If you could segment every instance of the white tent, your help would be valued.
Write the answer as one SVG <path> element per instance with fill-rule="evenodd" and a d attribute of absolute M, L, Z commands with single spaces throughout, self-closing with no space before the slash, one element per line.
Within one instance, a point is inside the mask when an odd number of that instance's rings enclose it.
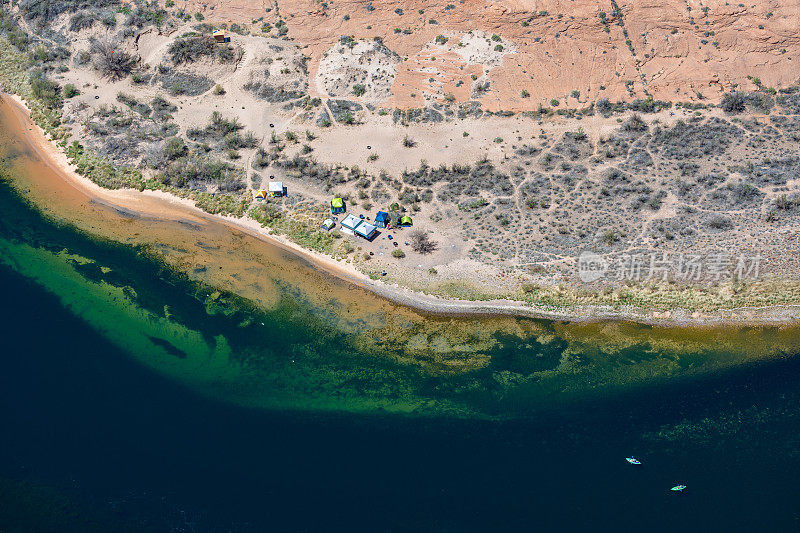
<path fill-rule="evenodd" d="M 369 240 L 373 237 L 377 230 L 376 226 L 373 225 L 366 222 L 363 222 L 354 229 L 354 233 L 364 238 Z"/>
<path fill-rule="evenodd" d="M 268 189 L 269 195 L 274 197 L 277 196 L 283 196 L 284 191 L 284 187 L 282 182 L 275 181 L 271 181 L 268 185 Z"/>

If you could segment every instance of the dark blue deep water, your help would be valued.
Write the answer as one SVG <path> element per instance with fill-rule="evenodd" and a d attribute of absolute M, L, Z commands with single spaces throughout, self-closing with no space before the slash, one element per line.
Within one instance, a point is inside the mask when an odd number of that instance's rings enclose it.
<path fill-rule="evenodd" d="M 0 267 L 0 332 L 0 531 L 455 531 L 797 531 L 800 527 L 800 359 L 789 357 L 656 385 L 649 385 L 541 410 L 524 419 L 494 422 L 380 415 L 286 412 L 251 409 L 209 399 L 140 365 L 63 307 L 58 298 L 8 267 Z M 74 233 L 71 245 L 111 256 L 125 252 L 93 242 Z M 137 263 L 138 276 L 164 277 L 156 264 Z M 3 194 L 3 209 L 25 210 L 12 195 Z M 645 464 L 633 468 L 623 458 L 636 455 Z M 678 482 L 690 486 L 683 494 L 668 491 Z M 31 213 L 30 224 L 47 224 Z M 15 239 L 26 238 L 17 223 Z"/>

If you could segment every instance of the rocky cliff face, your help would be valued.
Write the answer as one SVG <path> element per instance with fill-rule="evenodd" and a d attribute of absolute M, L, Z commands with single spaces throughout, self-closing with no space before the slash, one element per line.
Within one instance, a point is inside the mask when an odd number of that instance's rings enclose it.
<path fill-rule="evenodd" d="M 374 81 L 383 87 L 390 83 L 391 91 L 366 89 L 369 95 L 381 94 L 386 105 L 415 108 L 436 101 L 478 99 L 489 110 L 527 110 L 543 105 L 579 107 L 600 99 L 623 100 L 652 97 L 661 100 L 718 102 L 723 93 L 734 88 L 753 89 L 757 82 L 767 87 L 779 87 L 795 83 L 800 75 L 800 0 L 762 0 L 740 3 L 711 0 L 452 0 L 453 4 L 430 0 L 412 1 L 390 0 L 278 0 L 276 4 L 247 0 L 190 0 L 188 10 L 201 11 L 210 20 L 247 23 L 265 16 L 282 18 L 288 27 L 288 36 L 306 47 L 311 79 L 329 79 L 322 58 L 348 35 L 357 40 L 379 37 L 387 48 L 403 59 L 391 79 Z M 310 83 L 312 94 L 324 95 L 326 84 Z"/>

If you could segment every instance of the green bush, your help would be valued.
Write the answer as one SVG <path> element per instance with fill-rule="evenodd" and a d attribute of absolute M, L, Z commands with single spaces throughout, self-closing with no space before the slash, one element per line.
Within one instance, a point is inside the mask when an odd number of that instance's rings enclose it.
<path fill-rule="evenodd" d="M 59 109 L 62 105 L 62 101 L 60 88 L 58 84 L 46 78 L 45 74 L 41 71 L 36 71 L 30 75 L 30 84 L 33 95 L 44 103 L 48 107 L 52 109 Z"/>
<path fill-rule="evenodd" d="M 66 84 L 63 90 L 63 94 L 65 98 L 72 98 L 79 95 L 80 91 L 78 90 L 74 84 Z"/>
<path fill-rule="evenodd" d="M 171 137 L 166 139 L 163 151 L 164 155 L 170 160 L 175 159 L 183 155 L 186 151 L 186 146 L 184 141 L 179 137 Z"/>

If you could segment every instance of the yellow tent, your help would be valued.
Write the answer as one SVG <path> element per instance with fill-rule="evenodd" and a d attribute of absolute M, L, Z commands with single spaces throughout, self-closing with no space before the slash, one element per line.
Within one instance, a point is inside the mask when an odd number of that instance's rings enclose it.
<path fill-rule="evenodd" d="M 267 191 L 263 190 L 258 190 L 255 196 L 255 199 L 260 200 L 265 199 L 267 196 Z"/>

